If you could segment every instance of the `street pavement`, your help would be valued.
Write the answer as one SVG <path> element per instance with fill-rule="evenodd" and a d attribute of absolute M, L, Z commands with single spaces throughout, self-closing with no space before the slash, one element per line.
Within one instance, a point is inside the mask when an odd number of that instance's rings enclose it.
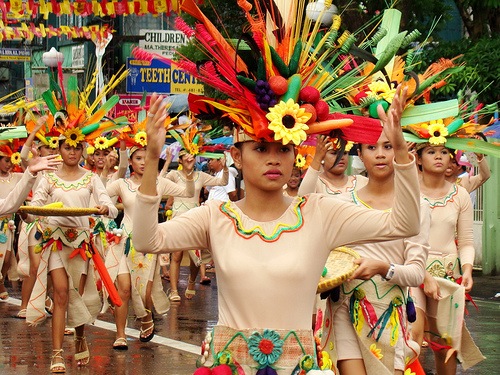
<path fill-rule="evenodd" d="M 117 351 L 112 349 L 112 344 L 115 338 L 113 319 L 110 313 L 101 314 L 95 324 L 86 328 L 86 334 L 91 354 L 91 363 L 79 369 L 73 359 L 74 349 L 73 336 L 65 336 L 64 355 L 67 367 L 67 374 L 92 374 L 135 375 L 144 374 L 189 375 L 194 372 L 196 360 L 200 351 L 200 344 L 208 330 L 216 324 L 217 316 L 217 284 L 214 272 L 208 272 L 212 280 L 211 285 L 196 285 L 197 293 L 193 300 L 189 301 L 184 298 L 180 303 L 173 303 L 169 312 L 164 316 L 155 316 L 156 335 L 150 343 L 143 343 L 138 340 L 140 323 L 131 317 L 128 322 L 128 351 Z M 8 288 L 11 297 L 6 301 L 0 302 L 0 375 L 49 374 L 51 349 L 50 318 L 39 327 L 30 327 L 24 321 L 14 317 L 19 309 L 20 289 L 18 284 Z M 472 305 L 468 305 L 469 315 L 466 319 L 467 325 L 478 345 L 488 359 L 465 372 L 459 367 L 457 374 L 474 374 L 481 375 L 500 374 L 500 354 L 497 346 L 500 335 L 500 298 L 495 296 L 500 290 L 500 277 L 487 277 L 475 272 L 475 282 L 473 296 L 479 308 L 478 312 Z M 423 365 L 429 375 L 434 374 L 431 354 L 429 349 L 424 349 Z M 187 281 L 187 267 L 181 267 L 180 295 L 183 296 Z M 164 281 L 165 291 L 169 286 L 168 282 Z"/>

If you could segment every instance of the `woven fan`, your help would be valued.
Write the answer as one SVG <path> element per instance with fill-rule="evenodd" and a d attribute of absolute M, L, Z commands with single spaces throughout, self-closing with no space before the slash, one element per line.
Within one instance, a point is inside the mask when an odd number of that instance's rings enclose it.
<path fill-rule="evenodd" d="M 93 207 L 89 208 L 69 207 L 55 207 L 33 206 L 21 206 L 18 211 L 22 213 L 31 214 L 41 216 L 85 216 L 99 213 L 98 212 L 98 209 Z"/>
<path fill-rule="evenodd" d="M 340 285 L 351 276 L 358 266 L 353 263 L 354 259 L 358 259 L 361 257 L 355 251 L 347 247 L 339 247 L 331 251 L 325 265 L 326 274 L 325 271 L 320 279 L 317 289 L 317 293 L 322 293 L 332 289 Z"/>

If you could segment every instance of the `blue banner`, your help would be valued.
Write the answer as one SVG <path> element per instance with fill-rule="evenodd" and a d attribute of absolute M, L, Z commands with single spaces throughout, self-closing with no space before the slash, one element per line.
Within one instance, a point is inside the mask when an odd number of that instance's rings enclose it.
<path fill-rule="evenodd" d="M 193 93 L 203 95 L 203 85 L 184 71 L 170 64 L 157 59 L 150 61 L 137 60 L 133 58 L 127 58 L 127 67 L 130 71 L 126 81 L 126 89 L 127 93 L 142 93 L 145 91 L 149 93 L 155 92 L 161 94 L 184 94 Z"/>

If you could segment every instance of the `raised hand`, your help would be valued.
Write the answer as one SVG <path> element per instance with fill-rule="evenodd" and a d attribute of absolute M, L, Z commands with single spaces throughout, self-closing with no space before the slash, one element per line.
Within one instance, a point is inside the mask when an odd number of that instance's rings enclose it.
<path fill-rule="evenodd" d="M 31 152 L 33 156 L 28 162 L 28 169 L 30 173 L 35 174 L 40 171 L 46 170 L 51 171 L 57 170 L 59 165 L 61 165 L 62 161 L 63 160 L 59 159 L 59 155 L 51 155 L 44 157 L 39 156 L 38 150 L 34 147 L 32 147 Z"/>
<path fill-rule="evenodd" d="M 325 157 L 328 152 L 328 151 L 332 150 L 333 146 L 334 145 L 330 142 L 328 137 L 324 135 L 319 135 L 317 138 L 316 149 L 314 157 L 312 162 L 311 163 L 311 167 L 316 170 L 319 170 L 320 168 L 321 163 Z"/>
<path fill-rule="evenodd" d="M 167 103 L 163 101 L 163 96 L 154 93 L 151 97 L 149 110 L 147 116 L 147 121 L 146 130 L 148 143 L 147 152 L 151 157 L 159 158 L 165 142 L 166 130 L 164 125 L 166 117 L 167 117 L 166 108 Z"/>
<path fill-rule="evenodd" d="M 392 102 L 386 114 L 380 104 L 377 108 L 377 111 L 380 119 L 382 122 L 383 130 L 395 152 L 395 161 L 402 164 L 408 163 L 411 159 L 408 155 L 408 148 L 402 133 L 401 124 L 401 117 L 406 104 L 407 88 L 401 89 L 401 85 L 398 85 Z"/>

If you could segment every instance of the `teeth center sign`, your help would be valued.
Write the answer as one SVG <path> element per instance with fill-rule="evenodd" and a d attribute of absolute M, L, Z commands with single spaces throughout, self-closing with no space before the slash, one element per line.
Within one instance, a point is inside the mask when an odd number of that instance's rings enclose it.
<path fill-rule="evenodd" d="M 127 58 L 127 67 L 129 71 L 126 82 L 126 92 L 131 93 L 154 92 L 164 94 L 185 94 L 192 93 L 200 95 L 204 93 L 203 88 L 203 84 L 186 72 L 178 67 L 174 64 L 169 64 L 159 60 L 155 59 L 148 61 Z"/>
<path fill-rule="evenodd" d="M 186 72 L 172 64 L 154 59 L 151 62 L 127 58 L 127 67 L 130 72 L 127 78 L 126 85 L 126 91 L 130 93 L 155 92 L 163 94 L 186 94 L 191 93 L 203 95 L 203 84 Z M 187 43 L 188 39 L 182 32 L 175 30 L 140 30 L 140 34 L 145 37 L 139 41 L 139 47 L 147 51 L 162 55 L 168 58 L 173 58 L 176 48 Z"/>

